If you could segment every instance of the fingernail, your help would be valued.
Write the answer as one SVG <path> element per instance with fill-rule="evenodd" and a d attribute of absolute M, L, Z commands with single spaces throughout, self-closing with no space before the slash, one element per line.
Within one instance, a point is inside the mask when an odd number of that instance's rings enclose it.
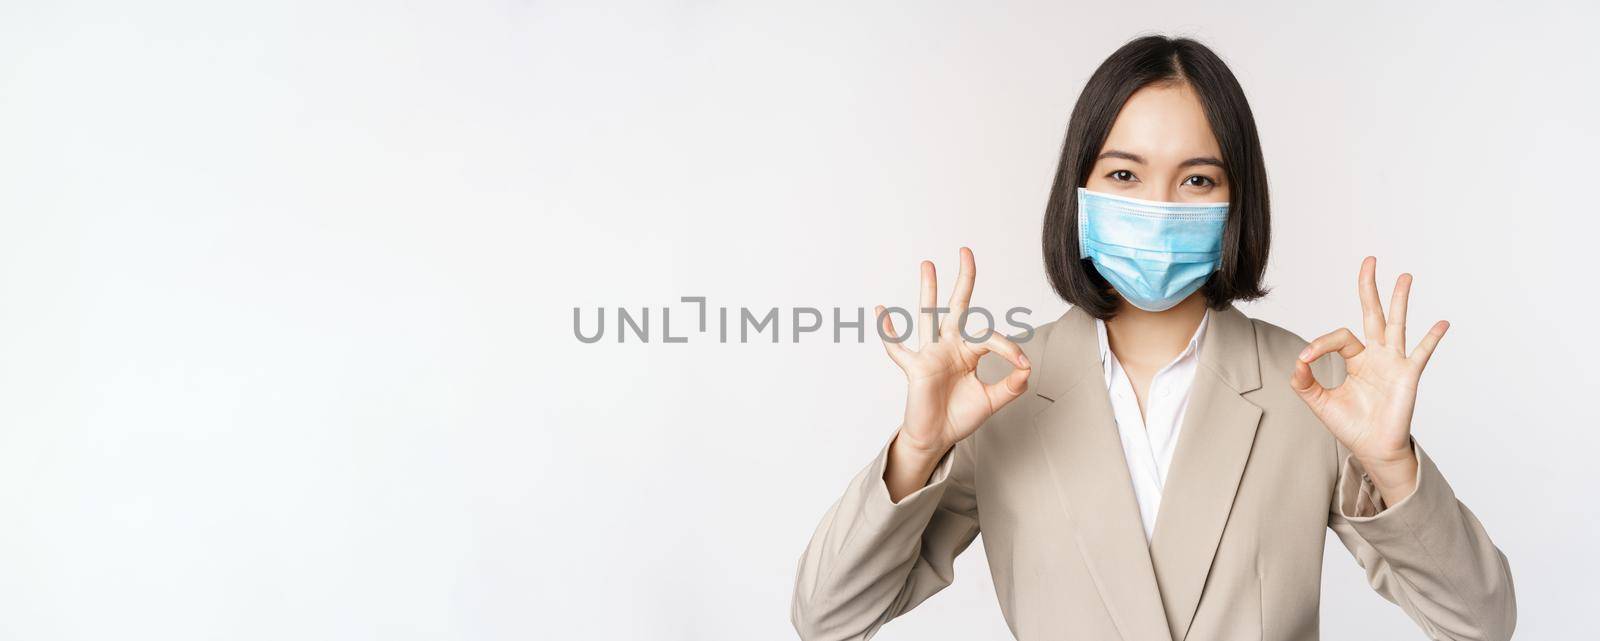
<path fill-rule="evenodd" d="M 1308 361 L 1311 351 L 1311 350 L 1308 346 L 1299 354 L 1298 359 L 1302 361 Z"/>
<path fill-rule="evenodd" d="M 1019 354 L 1019 361 L 1022 367 L 1027 368 L 1032 368 L 1029 360 L 1025 354 Z"/>

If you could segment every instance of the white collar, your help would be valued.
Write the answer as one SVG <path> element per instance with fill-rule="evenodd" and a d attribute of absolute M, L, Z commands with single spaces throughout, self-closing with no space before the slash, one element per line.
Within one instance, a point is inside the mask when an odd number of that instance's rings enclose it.
<path fill-rule="evenodd" d="M 1201 320 L 1184 350 L 1171 361 L 1176 362 L 1192 355 L 1198 356 L 1198 352 L 1205 332 L 1207 328 L 1211 310 L 1207 308 Z M 1112 360 L 1108 356 L 1114 356 L 1110 351 L 1106 325 L 1103 320 L 1096 318 L 1095 322 L 1099 347 L 1099 358 L 1108 369 Z"/>

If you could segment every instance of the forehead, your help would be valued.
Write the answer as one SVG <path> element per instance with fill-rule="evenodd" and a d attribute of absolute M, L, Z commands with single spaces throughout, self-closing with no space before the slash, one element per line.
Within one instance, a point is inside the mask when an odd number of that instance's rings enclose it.
<path fill-rule="evenodd" d="M 1113 124 L 1102 150 L 1113 149 L 1137 154 L 1157 162 L 1161 160 L 1180 161 L 1200 155 L 1220 156 L 1220 147 L 1212 131 L 1199 98 L 1187 83 L 1164 83 L 1143 87 L 1129 97 Z"/>

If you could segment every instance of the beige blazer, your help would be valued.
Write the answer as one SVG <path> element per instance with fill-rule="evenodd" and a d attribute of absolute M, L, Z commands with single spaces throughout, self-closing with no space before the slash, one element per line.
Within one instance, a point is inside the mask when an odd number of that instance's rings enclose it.
<path fill-rule="evenodd" d="M 1288 386 L 1292 365 L 1306 342 L 1284 329 L 1247 317 L 1231 306 L 1213 315 L 1151 542 L 1146 541 L 1105 386 L 1093 318 L 1074 308 L 1022 345 L 1034 368 L 1029 390 L 945 455 L 925 487 L 893 504 L 883 480 L 887 446 L 860 472 L 822 520 L 799 563 L 791 617 L 803 640 L 869 639 L 886 622 L 912 609 L 953 581 L 952 562 L 981 532 L 1003 617 L 1017 639 L 1160 641 L 1306 640 L 1318 638 L 1319 588 L 1326 530 L 1332 529 L 1364 569 L 1372 588 L 1402 608 L 1432 639 L 1509 639 L 1515 624 L 1515 600 L 1508 562 L 1420 446 L 1416 492 L 1393 506 L 1382 506 L 1365 474 Z M 1318 379 L 1331 386 L 1343 381 L 1344 362 L 1332 353 L 1313 365 Z M 1000 360 L 980 364 L 980 377 L 994 381 L 1009 367 Z"/>

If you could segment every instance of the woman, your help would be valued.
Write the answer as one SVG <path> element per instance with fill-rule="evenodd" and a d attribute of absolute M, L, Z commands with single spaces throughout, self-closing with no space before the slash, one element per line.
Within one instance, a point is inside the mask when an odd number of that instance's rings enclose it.
<path fill-rule="evenodd" d="M 1326 529 L 1332 529 L 1365 569 L 1372 586 L 1436 639 L 1507 639 L 1515 626 L 1515 603 L 1508 563 L 1409 432 L 1422 369 L 1449 325 L 1439 321 L 1407 352 L 1408 275 L 1399 276 L 1386 311 L 1378 298 L 1373 257 L 1362 262 L 1357 283 L 1365 336 L 1341 328 L 1307 343 L 1283 329 L 1246 317 L 1230 303 L 1260 297 L 1268 252 L 1269 210 L 1264 166 L 1253 117 L 1234 75 L 1210 50 L 1191 40 L 1145 37 L 1121 47 L 1093 74 L 1073 111 L 1044 224 L 1043 243 L 1050 283 L 1072 308 L 1019 345 L 998 335 L 973 343 L 957 330 L 974 289 L 975 260 L 966 248 L 943 322 L 935 323 L 935 267 L 922 263 L 918 350 L 887 340 L 884 347 L 909 380 L 903 423 L 821 522 L 799 565 L 792 620 L 805 640 L 864 639 L 950 583 L 953 559 L 981 532 L 1004 617 L 1018 639 L 1173 640 L 1315 639 L 1318 635 L 1319 585 Z M 880 306 L 882 335 L 899 335 Z"/>

